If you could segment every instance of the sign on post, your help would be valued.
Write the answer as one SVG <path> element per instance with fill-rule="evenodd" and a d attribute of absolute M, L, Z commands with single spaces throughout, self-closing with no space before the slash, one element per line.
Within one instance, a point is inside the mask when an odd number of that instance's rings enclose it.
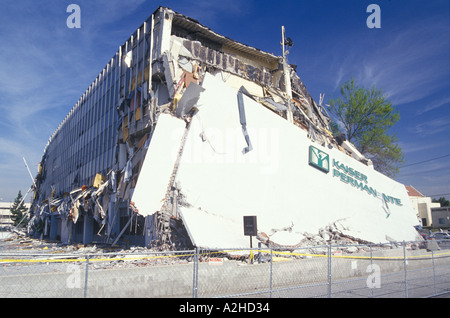
<path fill-rule="evenodd" d="M 244 229 L 244 235 L 247 236 L 256 236 L 257 234 L 257 217 L 255 216 L 245 216 L 243 217 Z"/>
<path fill-rule="evenodd" d="M 252 236 L 256 236 L 257 234 L 257 220 L 256 216 L 245 216 L 243 217 L 244 231 L 244 235 L 246 236 L 250 236 L 250 248 L 252 248 Z M 250 258 L 252 265 L 253 263 L 253 251 L 250 251 Z"/>

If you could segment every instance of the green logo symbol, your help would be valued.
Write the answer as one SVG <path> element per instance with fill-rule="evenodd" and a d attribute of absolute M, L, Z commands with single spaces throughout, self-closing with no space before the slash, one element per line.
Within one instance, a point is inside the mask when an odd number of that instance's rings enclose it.
<path fill-rule="evenodd" d="M 310 146 L 309 151 L 309 164 L 314 167 L 318 169 L 327 173 L 329 172 L 329 155 L 326 153 L 313 146 Z"/>

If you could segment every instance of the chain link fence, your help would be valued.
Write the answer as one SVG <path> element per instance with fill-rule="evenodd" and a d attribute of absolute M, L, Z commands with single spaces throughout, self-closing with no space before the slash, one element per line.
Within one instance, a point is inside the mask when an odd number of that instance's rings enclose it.
<path fill-rule="evenodd" d="M 152 252 L 145 249 L 127 253 L 119 252 L 83 254 L 53 253 L 0 253 L 0 297 L 56 297 L 75 298 L 116 297 L 125 298 L 136 297 L 165 298 L 174 297 L 193 298 L 216 297 L 263 298 L 360 297 L 364 298 L 379 297 L 428 297 L 450 292 L 450 241 L 425 241 L 421 242 L 395 243 L 376 245 L 333 245 L 283 249 L 256 248 L 252 249 L 203 250 L 199 249 L 173 252 Z"/>

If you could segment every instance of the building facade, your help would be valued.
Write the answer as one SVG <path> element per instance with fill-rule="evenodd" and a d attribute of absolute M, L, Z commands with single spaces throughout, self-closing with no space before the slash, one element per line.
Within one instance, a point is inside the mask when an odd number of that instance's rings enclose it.
<path fill-rule="evenodd" d="M 13 202 L 0 202 L 0 228 L 3 227 L 8 227 L 13 225 L 14 223 L 12 219 L 11 209 L 14 204 Z M 29 203 L 24 203 L 24 205 L 27 209 L 31 208 Z"/>
<path fill-rule="evenodd" d="M 11 214 L 10 210 L 12 205 L 12 203 L 6 202 L 0 202 L 0 227 L 4 227 L 13 225 L 13 221 L 11 219 Z"/>
<path fill-rule="evenodd" d="M 430 197 L 427 197 L 420 192 L 411 185 L 407 186 L 406 187 L 410 199 L 412 206 L 415 211 L 420 222 L 423 227 L 431 227 L 433 223 L 432 209 L 440 207 L 440 203 L 434 203 Z"/>
<path fill-rule="evenodd" d="M 345 194 L 348 185 L 372 197 L 374 209 L 381 211 L 383 220 L 396 210 L 411 223 L 411 210 L 404 187 L 374 171 L 370 161 L 365 158 L 347 141 L 335 141 L 329 130 L 330 119 L 325 109 L 314 101 L 292 66 L 285 59 L 232 40 L 216 33 L 197 21 L 161 6 L 121 46 L 52 135 L 45 148 L 37 177 L 32 208 L 33 218 L 29 225 L 30 234 L 44 228 L 42 235 L 66 242 L 89 242 L 98 241 L 114 244 L 120 240 L 135 244 L 163 244 L 175 248 L 197 245 L 196 238 L 208 225 L 207 220 L 213 215 L 237 224 L 244 213 L 253 212 L 239 206 L 260 204 L 239 196 L 246 191 L 234 195 L 236 204 L 229 208 L 238 213 L 234 216 L 211 204 L 209 212 L 194 203 L 202 201 L 199 196 L 196 200 L 189 196 L 207 184 L 207 180 L 191 189 L 186 185 L 199 176 L 230 179 L 245 166 L 245 174 L 260 166 L 268 153 L 281 154 L 285 150 L 298 149 L 299 161 L 285 162 L 294 173 L 286 173 L 287 180 L 272 179 L 257 173 L 248 175 L 248 180 L 267 187 L 287 188 L 290 197 L 295 197 L 304 185 L 283 186 L 295 177 L 297 181 L 302 178 L 301 171 L 315 175 L 316 170 L 302 170 L 319 165 L 326 174 L 317 176 L 318 183 L 312 186 L 318 190 L 324 183 L 331 194 L 336 185 Z M 299 199 L 285 201 L 286 213 L 282 219 L 304 217 L 297 212 Z M 397 194 L 377 192 L 367 180 L 378 180 L 380 186 L 396 190 Z M 353 198 L 355 212 L 366 203 L 367 195 L 357 194 L 358 199 Z M 276 211 L 265 211 L 262 206 L 260 218 L 268 223 Z M 245 147 L 236 152 L 227 146 L 243 143 Z M 207 212 L 198 223 L 193 216 L 199 211 Z M 338 204 L 335 213 L 337 220 L 345 205 Z M 275 204 L 275 195 L 268 195 L 266 205 Z M 299 157 L 307 156 L 312 146 L 316 150 L 310 152 L 310 163 Z M 218 192 L 212 194 L 207 198 L 219 202 Z M 198 169 L 197 177 L 182 173 Z M 204 221 L 206 225 L 201 231 L 195 227 Z M 190 169 L 185 168 L 191 163 L 202 163 Z M 241 165 L 253 157 L 251 166 Z M 386 234 L 370 237 L 383 240 Z M 229 171 L 226 176 L 218 175 L 219 171 Z M 304 200 L 309 209 L 311 197 Z M 204 163 L 206 153 L 210 160 Z M 287 153 L 281 159 L 292 156 Z M 239 235 L 232 231 L 229 236 Z"/>
<path fill-rule="evenodd" d="M 432 221 L 432 227 L 435 228 L 446 229 L 450 228 L 450 207 L 433 207 L 432 209 L 431 207 Z"/>

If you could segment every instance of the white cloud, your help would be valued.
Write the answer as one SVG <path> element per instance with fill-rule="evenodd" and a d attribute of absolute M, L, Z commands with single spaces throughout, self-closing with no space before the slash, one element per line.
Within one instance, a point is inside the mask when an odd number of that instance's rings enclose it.
<path fill-rule="evenodd" d="M 438 149 L 442 147 L 442 143 L 429 143 L 421 144 L 415 143 L 411 144 L 409 143 L 399 142 L 399 146 L 401 147 L 402 151 L 405 155 L 410 154 L 416 152 L 423 152 L 432 149 Z"/>
<path fill-rule="evenodd" d="M 426 136 L 438 134 L 450 130 L 450 117 L 439 117 L 441 118 L 437 118 L 427 121 L 425 121 L 415 125 L 413 129 L 413 132 L 421 135 L 422 136 Z"/>
<path fill-rule="evenodd" d="M 346 40 L 330 45 L 329 55 L 336 51 L 338 56 L 348 56 L 344 59 L 332 62 L 330 74 L 334 74 L 335 84 L 354 76 L 357 83 L 363 86 L 381 88 L 393 104 L 398 105 L 422 99 L 442 88 L 448 87 L 450 76 L 450 62 L 447 57 L 450 51 L 448 36 L 450 31 L 446 19 L 440 19 L 436 16 L 427 20 L 413 25 L 399 26 L 397 30 L 390 30 L 384 34 L 382 39 L 375 43 L 371 43 L 371 38 L 362 39 L 362 43 L 354 44 L 355 39 L 359 39 L 360 35 L 349 36 Z"/>
<path fill-rule="evenodd" d="M 432 181 L 436 177 L 442 175 L 442 173 L 448 173 L 450 167 L 450 163 L 447 159 L 449 158 L 443 158 L 441 159 L 420 161 L 420 164 L 407 166 L 403 168 L 401 168 L 397 178 L 403 179 L 408 177 L 417 180 L 423 180 L 427 179 L 428 181 Z"/>
<path fill-rule="evenodd" d="M 428 104 L 417 112 L 417 115 L 421 115 L 425 113 L 442 107 L 443 106 L 450 104 L 450 97 L 446 96 L 448 97 L 444 97 L 438 100 Z"/>

